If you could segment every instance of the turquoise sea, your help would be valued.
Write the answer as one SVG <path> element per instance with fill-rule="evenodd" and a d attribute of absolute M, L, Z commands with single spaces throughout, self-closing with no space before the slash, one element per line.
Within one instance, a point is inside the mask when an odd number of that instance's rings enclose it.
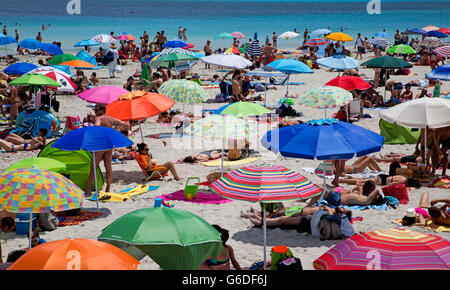
<path fill-rule="evenodd" d="M 0 9 L 0 20 L 2 28 L 6 24 L 9 34 L 14 36 L 14 30 L 18 29 L 21 39 L 36 37 L 38 31 L 42 32 L 44 42 L 61 41 L 64 52 L 74 52 L 80 49 L 72 47 L 78 41 L 90 38 L 98 34 L 114 32 L 116 36 L 125 32 L 140 37 L 145 29 L 153 38 L 157 31 L 165 30 L 169 40 L 177 37 L 178 26 L 187 28 L 188 41 L 201 50 L 207 39 L 212 40 L 214 48 L 230 46 L 232 40 L 215 40 L 214 36 L 224 32 L 240 31 L 250 38 L 257 32 L 259 41 L 264 41 L 265 37 L 275 32 L 279 35 L 286 31 L 295 29 L 302 35 L 297 39 L 279 40 L 279 47 L 297 47 L 303 39 L 303 32 L 306 28 L 310 31 L 320 28 L 328 28 L 333 31 L 342 31 L 354 37 L 360 32 L 365 36 L 370 37 L 375 33 L 385 29 L 393 35 L 396 29 L 420 28 L 430 25 L 441 27 L 450 27 L 450 0 L 434 1 L 379 0 L 381 14 L 367 14 L 366 7 L 369 1 L 357 0 L 328 0 L 324 1 L 310 0 L 297 1 L 293 0 L 270 1 L 266 0 L 215 0 L 211 1 L 179 0 L 174 1 L 148 0 L 80 0 L 81 15 L 69 15 L 65 9 L 69 0 L 3 0 Z M 47 27 L 45 31 L 41 31 L 42 23 Z"/>

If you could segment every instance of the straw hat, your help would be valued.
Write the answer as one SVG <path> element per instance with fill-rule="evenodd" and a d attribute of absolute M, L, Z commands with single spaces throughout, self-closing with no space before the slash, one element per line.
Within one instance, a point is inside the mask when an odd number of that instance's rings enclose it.
<path fill-rule="evenodd" d="M 115 49 L 117 48 L 115 44 L 113 42 L 110 47 L 110 48 Z"/>
<path fill-rule="evenodd" d="M 415 209 L 414 208 L 411 208 L 407 209 L 405 216 L 406 217 L 415 217 L 416 215 Z"/>

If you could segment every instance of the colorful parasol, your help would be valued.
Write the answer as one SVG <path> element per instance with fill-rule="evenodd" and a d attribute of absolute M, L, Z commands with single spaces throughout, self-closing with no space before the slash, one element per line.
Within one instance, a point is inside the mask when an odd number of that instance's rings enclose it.
<path fill-rule="evenodd" d="M 48 62 L 50 65 L 59 65 L 59 64 L 67 61 L 80 60 L 79 58 L 72 54 L 60 54 L 62 55 L 57 55 L 50 59 Z"/>
<path fill-rule="evenodd" d="M 439 30 L 439 27 L 434 26 L 430 25 L 427 26 L 422 28 L 422 30 L 426 31 L 427 32 L 433 31 L 435 30 Z"/>
<path fill-rule="evenodd" d="M 229 33 L 234 36 L 235 39 L 246 39 L 246 37 L 243 33 L 239 32 L 236 31 L 236 32 Z"/>
<path fill-rule="evenodd" d="M 70 61 L 66 61 L 59 64 L 60 65 L 64 65 L 81 68 L 96 68 L 96 66 L 88 62 L 81 60 L 72 60 Z"/>
<path fill-rule="evenodd" d="M 314 268 L 321 270 L 369 270 L 373 269 L 382 270 L 450 270 L 450 242 L 438 236 L 411 231 L 407 229 L 393 229 L 379 230 L 355 235 L 343 241 L 330 250 L 313 262 Z"/>
<path fill-rule="evenodd" d="M 419 43 L 421 44 L 419 45 L 424 46 L 428 48 L 434 48 L 439 47 L 444 45 L 444 44 L 441 39 L 440 39 L 436 37 L 428 37 Z"/>
<path fill-rule="evenodd" d="M 10 266 L 9 270 L 137 270 L 140 263 L 131 256 L 122 250 L 105 242 L 83 239 L 66 239 L 47 242 L 37 246 L 28 251 Z"/>
<path fill-rule="evenodd" d="M 356 89 L 359 90 L 365 90 L 371 87 L 372 86 L 363 79 L 359 77 L 353 76 L 340 76 L 342 77 L 338 77 L 331 80 L 324 85 L 328 86 L 332 86 L 339 87 L 348 91 L 351 91 Z"/>
<path fill-rule="evenodd" d="M 328 109 L 337 107 L 349 104 L 353 101 L 353 95 L 345 89 L 339 87 L 326 85 L 322 87 L 317 87 L 309 90 L 304 94 L 299 96 L 299 104 L 306 107 L 320 109 Z"/>
<path fill-rule="evenodd" d="M 60 92 L 74 92 L 77 88 L 76 84 L 72 81 L 71 76 L 63 71 L 49 66 L 42 66 L 44 67 L 39 67 L 30 71 L 26 74 L 40 74 L 50 78 L 51 79 L 55 81 L 61 85 L 60 87 L 49 87 Z"/>
<path fill-rule="evenodd" d="M 118 99 L 122 95 L 129 93 L 129 91 L 117 86 L 98 86 L 100 87 L 95 87 L 83 92 L 78 95 L 78 97 L 91 103 L 98 103 L 109 104 Z"/>
<path fill-rule="evenodd" d="M 313 39 L 309 39 L 302 45 L 309 46 L 320 46 L 325 45 L 329 43 L 326 39 L 315 38 Z"/>
<path fill-rule="evenodd" d="M 133 36 L 128 34 L 125 34 L 121 35 L 116 38 L 117 40 L 128 41 L 132 40 L 134 41 L 137 39 Z"/>
<path fill-rule="evenodd" d="M 160 94 L 167 96 L 173 100 L 173 101 L 185 104 L 196 104 L 206 102 L 209 98 L 208 93 L 198 84 L 192 81 L 183 79 L 175 79 L 164 82 L 158 90 Z"/>
<path fill-rule="evenodd" d="M 353 38 L 350 36 L 344 33 L 340 32 L 334 32 L 336 33 L 331 33 L 325 36 L 325 38 L 336 41 L 346 42 L 347 41 L 353 41 Z"/>
<path fill-rule="evenodd" d="M 417 52 L 411 47 L 407 45 L 401 44 L 393 46 L 387 50 L 388 53 L 393 54 L 413 54 Z"/>
<path fill-rule="evenodd" d="M 450 45 L 446 45 L 448 46 L 442 46 L 437 48 L 433 50 L 433 52 L 440 55 L 444 57 L 450 57 Z"/>

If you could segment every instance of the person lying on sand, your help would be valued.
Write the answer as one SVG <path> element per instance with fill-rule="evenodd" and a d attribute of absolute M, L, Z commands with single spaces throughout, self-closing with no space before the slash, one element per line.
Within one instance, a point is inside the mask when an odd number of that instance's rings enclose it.
<path fill-rule="evenodd" d="M 450 216 L 448 210 L 450 203 L 450 199 L 438 199 L 429 201 L 429 195 L 426 191 L 421 197 L 418 208 L 414 208 L 408 209 L 406 214 L 402 220 L 402 226 L 426 226 L 428 221 L 430 220 L 437 225 L 450 226 Z M 435 204 L 441 202 L 445 204 L 439 208 Z"/>
<path fill-rule="evenodd" d="M 381 174 L 375 177 L 366 179 L 362 178 L 343 178 L 340 180 L 342 183 L 359 185 L 367 181 L 373 181 L 376 185 L 387 186 L 400 184 L 404 184 L 408 187 L 413 187 L 420 188 L 422 183 L 416 178 L 410 178 L 400 175 L 393 175 Z"/>
<path fill-rule="evenodd" d="M 207 162 L 207 161 L 216 159 L 221 158 L 222 154 L 217 151 L 203 151 L 203 152 L 196 154 L 190 155 L 184 158 L 179 159 L 178 162 L 192 163 L 199 162 Z"/>
<path fill-rule="evenodd" d="M 404 164 L 409 163 L 422 163 L 422 157 L 420 156 L 420 152 L 421 151 L 417 150 L 411 155 L 410 155 L 402 153 L 392 153 L 384 155 L 384 156 L 380 154 L 380 158 L 376 157 L 377 156 L 372 157 L 375 161 L 380 162 L 396 162 Z"/>
<path fill-rule="evenodd" d="M 46 146 L 46 141 L 47 129 L 41 128 L 39 131 L 39 135 L 38 137 L 27 140 L 13 133 L 12 133 L 4 140 L 0 139 L 0 147 L 8 152 L 29 151 L 41 149 Z"/>

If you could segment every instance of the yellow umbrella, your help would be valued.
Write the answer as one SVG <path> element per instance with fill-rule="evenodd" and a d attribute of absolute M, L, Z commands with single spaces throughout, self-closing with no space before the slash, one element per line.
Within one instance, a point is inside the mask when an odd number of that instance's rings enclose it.
<path fill-rule="evenodd" d="M 350 36 L 344 33 L 340 32 L 335 32 L 337 33 L 332 33 L 326 36 L 325 37 L 325 38 L 336 41 L 343 41 L 341 42 L 349 41 L 353 41 L 353 38 Z"/>

